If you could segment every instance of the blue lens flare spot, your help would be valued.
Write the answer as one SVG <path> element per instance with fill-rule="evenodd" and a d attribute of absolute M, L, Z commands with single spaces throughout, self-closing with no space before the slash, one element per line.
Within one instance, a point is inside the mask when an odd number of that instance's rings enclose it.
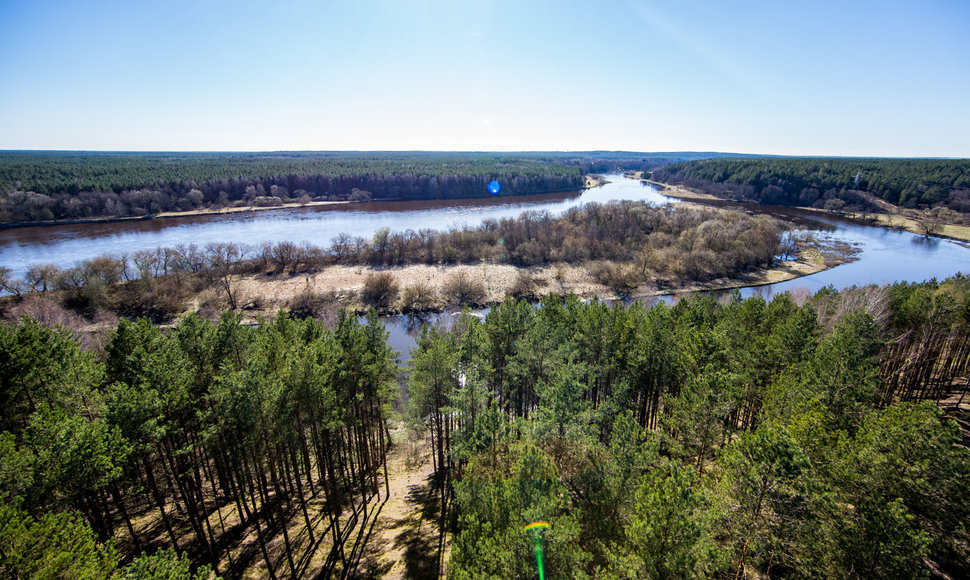
<path fill-rule="evenodd" d="M 496 180 L 492 180 L 488 185 L 488 191 L 494 195 L 499 193 L 501 189 L 501 184 Z"/>

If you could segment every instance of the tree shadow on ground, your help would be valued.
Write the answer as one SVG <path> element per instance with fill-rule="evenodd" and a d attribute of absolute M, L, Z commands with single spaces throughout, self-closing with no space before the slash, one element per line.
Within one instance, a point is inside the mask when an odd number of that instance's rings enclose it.
<path fill-rule="evenodd" d="M 441 492 L 437 478 L 431 474 L 424 483 L 411 485 L 406 498 L 408 517 L 395 521 L 372 524 L 364 540 L 365 550 L 361 553 L 357 568 L 358 572 L 350 577 L 367 579 L 385 577 L 394 566 L 394 562 L 387 559 L 388 552 L 403 550 L 404 568 L 404 577 L 415 579 L 440 578 L 445 535 L 442 527 Z M 380 540 L 386 530 L 397 532 L 392 544 Z"/>
<path fill-rule="evenodd" d="M 384 561 L 379 557 L 385 551 L 384 542 L 379 541 L 384 524 L 378 525 L 381 520 L 380 515 L 386 504 L 387 498 L 365 514 L 348 560 L 347 571 L 343 576 L 349 578 L 361 579 L 382 578 L 392 569 L 393 563 Z"/>
<path fill-rule="evenodd" d="M 441 481 L 432 473 L 423 484 L 410 486 L 406 502 L 413 507 L 414 516 L 398 523 L 401 530 L 395 541 L 395 547 L 404 547 L 405 571 L 405 578 L 439 578 L 443 553 L 448 507 L 447 502 L 442 512 Z"/>

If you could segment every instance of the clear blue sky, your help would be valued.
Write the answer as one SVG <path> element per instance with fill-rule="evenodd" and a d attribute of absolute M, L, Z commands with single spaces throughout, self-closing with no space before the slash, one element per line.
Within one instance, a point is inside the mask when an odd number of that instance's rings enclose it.
<path fill-rule="evenodd" d="M 225 1 L 221 0 L 0 0 L 0 149 L 185 150 L 340 150 L 348 149 L 535 150 L 618 149 L 644 151 L 699 150 L 784 154 L 970 157 L 970 4 L 967 0 L 799 1 L 474 0 Z"/>

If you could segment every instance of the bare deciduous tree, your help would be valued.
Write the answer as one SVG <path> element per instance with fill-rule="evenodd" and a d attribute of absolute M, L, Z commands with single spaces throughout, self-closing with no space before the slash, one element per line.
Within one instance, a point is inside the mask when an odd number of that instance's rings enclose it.
<path fill-rule="evenodd" d="M 0 266 L 0 290 L 8 292 L 19 297 L 26 288 L 26 285 L 20 280 L 13 277 L 10 267 Z"/>
<path fill-rule="evenodd" d="M 925 238 L 941 233 L 947 218 L 947 209 L 940 207 L 922 213 L 922 218 L 917 219 L 919 230 Z"/>
<path fill-rule="evenodd" d="M 226 293 L 230 308 L 234 310 L 238 308 L 237 299 L 238 264 L 245 258 L 249 251 L 247 246 L 230 242 L 225 243 L 210 243 L 205 246 L 206 265 L 211 277 Z"/>
<path fill-rule="evenodd" d="M 33 290 L 39 290 L 42 292 L 47 292 L 49 288 L 53 288 L 55 285 L 60 273 L 60 269 L 56 265 L 49 263 L 44 264 L 34 264 L 28 267 L 25 277 L 28 284 Z"/>

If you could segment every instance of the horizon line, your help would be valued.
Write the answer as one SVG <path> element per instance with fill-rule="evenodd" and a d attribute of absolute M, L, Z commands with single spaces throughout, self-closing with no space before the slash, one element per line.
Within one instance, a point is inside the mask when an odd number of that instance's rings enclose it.
<path fill-rule="evenodd" d="M 522 154 L 526 155 L 545 154 L 597 154 L 668 155 L 688 154 L 749 157 L 855 159 L 968 160 L 970 157 L 960 156 L 918 155 L 899 155 L 895 156 L 879 155 L 808 154 L 763 153 L 705 150 L 670 150 L 640 151 L 615 149 L 563 150 L 472 150 L 450 149 L 293 149 L 241 150 L 201 149 L 197 150 L 183 149 L 46 149 L 0 149 L 0 154 L 16 153 L 123 154 L 293 154 L 298 153 L 383 154 L 426 154 L 430 153 L 453 154 Z"/>

